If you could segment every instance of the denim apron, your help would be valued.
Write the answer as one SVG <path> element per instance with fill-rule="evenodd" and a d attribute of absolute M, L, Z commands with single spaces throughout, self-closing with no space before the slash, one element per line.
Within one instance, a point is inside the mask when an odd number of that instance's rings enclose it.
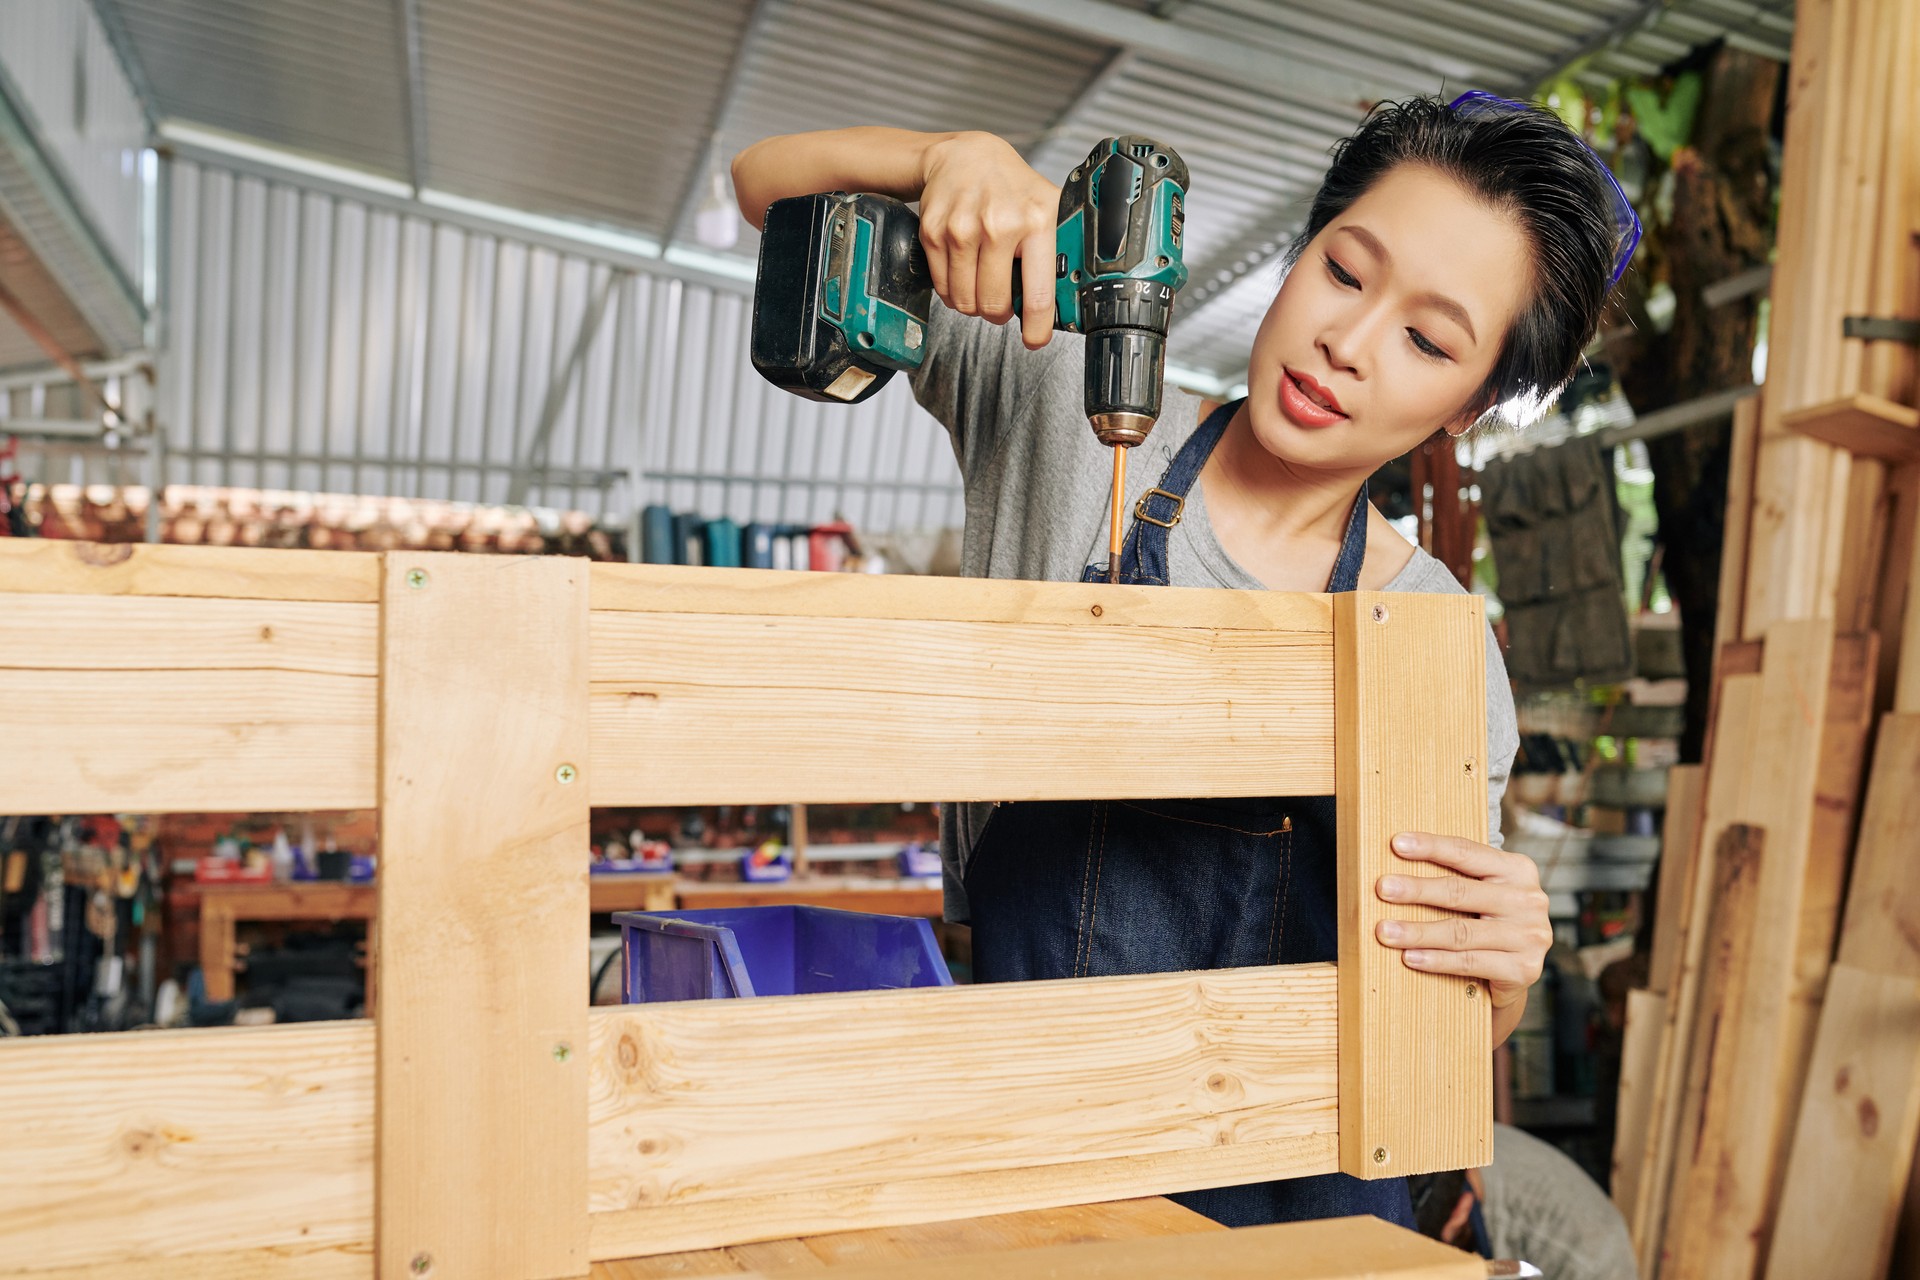
<path fill-rule="evenodd" d="M 1330 797 L 1018 802 L 996 806 L 972 851 L 963 877 L 971 910 L 975 978 L 982 983 L 1334 961 L 1337 953 L 1334 804 Z M 1229 1227 L 1367 1213 L 1412 1228 L 1412 1208 L 1405 1178 L 1365 1181 L 1338 1173 L 1179 1194 L 1172 1199 Z M 1121 579 L 1128 584 L 1167 584 L 1167 539 L 1195 482 L 1237 408 L 1238 402 L 1220 407 L 1195 431 L 1139 506 L 1123 550 Z M 1356 498 L 1327 590 L 1355 591 L 1365 550 L 1368 510 L 1364 484 Z M 1084 581 L 1106 581 L 1105 566 L 1088 566 Z"/>

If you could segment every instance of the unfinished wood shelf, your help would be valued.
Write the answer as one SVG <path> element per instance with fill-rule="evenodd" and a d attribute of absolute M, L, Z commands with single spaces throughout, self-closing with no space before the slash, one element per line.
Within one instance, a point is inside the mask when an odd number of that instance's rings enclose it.
<path fill-rule="evenodd" d="M 1843 448 L 1856 456 L 1873 458 L 1896 464 L 1920 461 L 1920 410 L 1863 392 L 1788 413 L 1781 419 L 1787 430 Z"/>
<path fill-rule="evenodd" d="M 165 1277 L 576 1277 L 600 1260 L 1330 1172 L 1376 1177 L 1482 1165 L 1491 1157 L 1491 1010 L 1471 982 L 1411 971 L 1373 938 L 1378 873 L 1436 874 L 1390 854 L 1387 837 L 1410 828 L 1485 839 L 1484 618 L 1473 596 L 1303 595 L 602 565 L 567 559 L 134 547 L 0 540 L 0 813 L 379 807 L 380 1010 L 376 1021 L 0 1042 L 10 1159 L 0 1163 L 0 1274 L 75 1279 L 130 1266 Z M 1340 963 L 1036 983 L 589 1010 L 583 995 L 590 804 L 1328 794 L 1339 803 Z M 1140 704 L 1141 673 L 1181 698 Z M 1161 751 L 1113 750 L 1150 733 Z"/>

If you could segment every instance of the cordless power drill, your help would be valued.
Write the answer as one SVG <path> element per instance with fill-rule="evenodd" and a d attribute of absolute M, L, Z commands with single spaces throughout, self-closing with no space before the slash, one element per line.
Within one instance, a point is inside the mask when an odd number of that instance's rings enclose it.
<path fill-rule="evenodd" d="M 1055 258 L 1055 328 L 1085 334 L 1085 410 L 1096 437 L 1114 453 L 1108 580 L 1118 579 L 1123 528 L 1126 449 L 1145 442 L 1161 410 L 1165 342 L 1174 296 L 1187 280 L 1181 245 L 1188 168 L 1173 150 L 1144 137 L 1129 135 L 1100 141 L 1061 187 Z M 753 312 L 751 355 L 755 368 L 773 384 L 815 400 L 857 403 L 876 393 L 896 370 L 915 370 L 924 358 L 933 289 L 914 211 L 902 201 L 882 195 L 829 192 L 775 201 L 768 209 L 763 230 Z M 1021 310 L 1017 264 L 1013 310 Z"/>

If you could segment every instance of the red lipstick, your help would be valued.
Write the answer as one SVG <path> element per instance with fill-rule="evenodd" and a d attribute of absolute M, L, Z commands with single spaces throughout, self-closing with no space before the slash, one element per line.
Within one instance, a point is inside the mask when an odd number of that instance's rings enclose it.
<path fill-rule="evenodd" d="M 1321 428 L 1347 420 L 1337 400 L 1329 390 L 1308 375 L 1284 368 L 1279 398 L 1283 412 L 1295 425 L 1305 428 Z"/>

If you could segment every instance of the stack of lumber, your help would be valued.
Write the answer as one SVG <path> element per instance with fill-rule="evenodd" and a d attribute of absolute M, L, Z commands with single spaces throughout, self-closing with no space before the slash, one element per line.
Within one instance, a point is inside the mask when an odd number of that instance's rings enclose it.
<path fill-rule="evenodd" d="M 1672 775 L 1649 983 L 1629 1000 L 1613 1185 L 1648 1280 L 1790 1280 L 1813 1276 L 1920 1278 L 1920 1195 L 1907 1205 L 1920 1115 L 1920 877 L 1904 867 L 1920 841 L 1920 557 L 1915 556 L 1915 507 L 1920 504 L 1920 430 L 1914 345 L 1844 337 L 1845 317 L 1920 318 L 1920 7 L 1907 0 L 1801 0 L 1796 14 L 1767 384 L 1736 418 L 1712 721 L 1703 766 Z"/>

